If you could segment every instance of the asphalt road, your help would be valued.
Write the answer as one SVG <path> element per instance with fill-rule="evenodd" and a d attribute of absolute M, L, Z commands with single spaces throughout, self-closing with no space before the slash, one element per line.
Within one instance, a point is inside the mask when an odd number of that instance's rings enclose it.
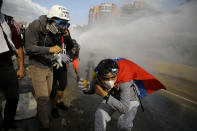
<path fill-rule="evenodd" d="M 177 95 L 175 91 L 171 92 L 170 90 L 164 91 L 160 90 L 146 97 L 142 100 L 143 106 L 145 110 L 143 113 L 142 110 L 139 106 L 137 114 L 134 121 L 134 126 L 132 131 L 188 131 L 197 131 L 197 106 L 196 102 L 178 94 Z M 75 77 L 74 71 L 70 65 L 68 72 L 68 85 L 65 91 L 63 100 L 69 108 L 66 112 L 59 109 L 61 117 L 57 119 L 50 117 L 51 121 L 51 128 L 55 131 L 94 131 L 94 115 L 95 111 L 101 100 L 100 96 L 94 95 L 85 95 L 78 89 Z M 92 69 L 95 63 L 91 61 L 90 62 L 82 63 L 80 68 L 81 76 L 87 79 L 91 75 Z M 113 113 L 112 120 L 109 122 L 107 127 L 108 131 L 117 131 L 116 123 L 120 113 Z M 29 85 L 31 88 L 31 81 L 27 80 L 26 82 L 22 81 L 22 85 Z"/>
<path fill-rule="evenodd" d="M 136 117 L 134 121 L 134 126 L 132 131 L 158 131 L 156 130 L 165 131 L 197 131 L 197 105 L 195 102 L 169 91 L 164 91 L 160 90 L 144 98 L 142 101 L 145 112 L 142 112 L 141 106 L 139 108 Z M 85 95 L 78 89 L 76 84 L 72 84 L 75 82 L 73 70 L 70 68 L 68 75 L 69 76 L 68 81 L 68 87 L 65 91 L 64 99 L 67 104 L 79 110 L 78 113 L 81 111 L 82 112 L 81 116 L 81 122 L 76 118 L 66 118 L 71 120 L 71 122 L 78 122 L 80 123 L 72 123 L 69 129 L 71 130 L 80 130 L 89 131 L 93 130 L 94 113 L 96 110 L 96 108 L 101 100 L 99 96 L 95 95 Z M 117 131 L 116 124 L 119 114 L 120 113 L 114 113 L 112 120 L 108 125 L 108 131 Z M 76 127 L 75 124 L 78 125 L 79 128 Z M 86 73 L 88 73 L 87 71 L 86 69 Z M 80 126 L 82 124 L 83 126 Z"/>

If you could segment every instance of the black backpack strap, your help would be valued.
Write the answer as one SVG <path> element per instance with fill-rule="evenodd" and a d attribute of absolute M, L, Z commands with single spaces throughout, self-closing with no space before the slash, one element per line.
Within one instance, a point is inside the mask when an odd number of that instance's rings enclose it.
<path fill-rule="evenodd" d="M 14 20 L 12 16 L 4 15 L 5 20 L 9 26 L 11 30 L 12 33 L 14 25 Z"/>
<path fill-rule="evenodd" d="M 144 112 L 144 108 L 140 97 L 140 94 L 138 94 L 137 87 L 133 84 L 130 86 L 134 88 L 133 89 L 139 100 L 142 111 Z"/>
<path fill-rule="evenodd" d="M 9 49 L 11 53 L 11 55 L 15 55 L 17 58 L 18 55 L 15 49 L 15 47 L 12 47 L 14 46 L 10 44 L 7 37 L 6 33 L 4 31 L 2 26 L 1 25 L 0 23 L 1 30 L 2 28 L 3 34 Z"/>

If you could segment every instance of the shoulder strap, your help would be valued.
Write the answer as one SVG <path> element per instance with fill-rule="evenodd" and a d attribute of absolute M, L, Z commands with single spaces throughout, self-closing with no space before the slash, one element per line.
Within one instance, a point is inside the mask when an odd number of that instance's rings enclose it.
<path fill-rule="evenodd" d="M 9 26 L 11 30 L 11 32 L 12 32 L 14 24 L 14 20 L 12 16 L 4 15 L 5 16 L 5 20 Z"/>
<path fill-rule="evenodd" d="M 2 28 L 3 34 L 9 49 L 11 53 L 11 55 L 15 55 L 17 58 L 18 55 L 15 49 L 15 47 L 13 47 L 13 45 L 9 43 L 7 36 L 3 29 L 2 25 L 0 23 L 1 30 Z"/>

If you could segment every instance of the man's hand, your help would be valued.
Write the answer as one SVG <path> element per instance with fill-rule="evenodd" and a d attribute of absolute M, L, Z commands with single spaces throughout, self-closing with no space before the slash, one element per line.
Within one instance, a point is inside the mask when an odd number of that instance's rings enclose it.
<path fill-rule="evenodd" d="M 102 87 L 100 85 L 96 84 L 95 87 L 95 92 L 98 96 L 99 95 L 103 97 L 108 95 L 108 92 L 104 91 Z"/>
<path fill-rule="evenodd" d="M 55 45 L 56 46 L 51 47 L 49 50 L 50 53 L 54 53 L 57 54 L 61 52 L 62 50 L 59 46 Z"/>
<path fill-rule="evenodd" d="M 25 74 L 25 72 L 24 68 L 20 68 L 17 72 L 17 76 L 19 80 L 23 78 Z"/>

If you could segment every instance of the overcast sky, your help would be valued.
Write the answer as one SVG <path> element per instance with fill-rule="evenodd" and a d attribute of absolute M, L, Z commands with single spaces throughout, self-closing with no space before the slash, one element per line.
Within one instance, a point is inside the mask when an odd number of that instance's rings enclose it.
<path fill-rule="evenodd" d="M 135 0 L 4 0 L 4 3 L 2 9 L 4 13 L 14 16 L 16 20 L 21 21 L 25 21 L 30 22 L 38 17 L 43 14 L 47 14 L 47 13 L 51 6 L 57 4 L 65 6 L 70 11 L 71 23 L 71 24 L 75 24 L 86 25 L 88 22 L 88 12 L 91 7 L 96 6 L 102 3 L 108 2 L 109 3 L 113 2 L 119 6 L 133 1 Z M 157 10 L 164 11 L 169 11 L 176 7 L 185 1 L 186 0 L 141 0 L 146 2 L 152 6 Z"/>

